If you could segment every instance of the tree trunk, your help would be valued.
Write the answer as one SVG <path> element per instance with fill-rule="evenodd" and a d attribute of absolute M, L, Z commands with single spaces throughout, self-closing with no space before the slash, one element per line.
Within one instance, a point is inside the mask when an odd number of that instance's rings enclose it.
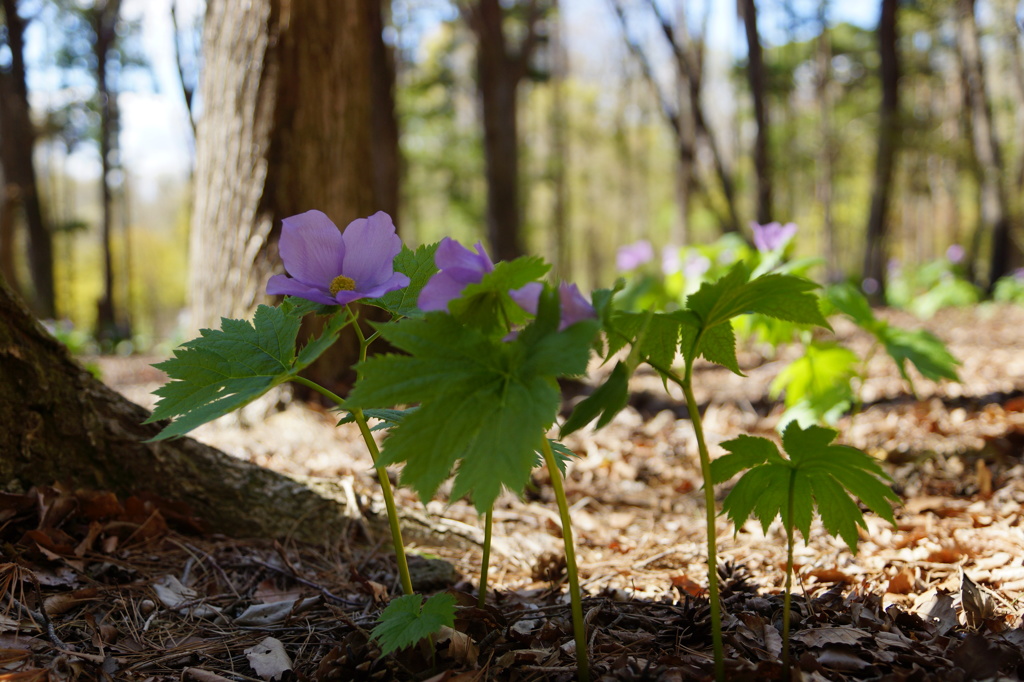
<path fill-rule="evenodd" d="M 525 75 L 533 39 L 524 39 L 518 50 L 510 49 L 505 30 L 505 11 L 498 0 L 479 0 L 471 7 L 462 7 L 477 44 L 477 87 L 484 133 L 484 146 L 487 184 L 487 222 L 488 238 L 494 260 L 511 260 L 523 254 L 519 199 L 518 112 L 517 97 L 519 84 Z M 526 20 L 528 37 L 534 33 L 534 20 L 530 18 Z"/>
<path fill-rule="evenodd" d="M 569 71 L 567 47 L 564 42 L 564 16 L 558 0 L 554 0 L 553 5 L 556 21 L 551 38 L 552 69 L 551 78 L 552 98 L 549 122 L 551 137 L 550 154 L 551 158 L 549 167 L 553 186 L 553 197 L 550 217 L 553 236 L 552 250 L 555 254 L 555 276 L 562 279 L 572 279 L 574 274 L 569 212 L 570 201 L 568 177 L 570 163 L 568 138 L 569 124 L 569 113 L 566 105 L 565 86 Z"/>
<path fill-rule="evenodd" d="M 342 515 L 335 502 L 321 497 L 296 481 L 229 456 L 188 438 L 152 443 L 142 442 L 159 432 L 159 425 L 142 425 L 148 413 L 99 382 L 71 358 L 65 347 L 51 337 L 16 299 L 4 280 L 0 280 L 0 448 L 0 483 L 8 490 L 69 480 L 73 485 L 108 490 L 122 495 L 150 493 L 169 500 L 188 503 L 194 513 L 215 529 L 234 534 L 272 536 L 296 533 L 311 539 L 338 532 Z"/>
<path fill-rule="evenodd" d="M 709 126 L 702 101 L 703 69 L 705 44 L 703 38 L 707 33 L 707 13 L 705 13 L 704 25 L 700 39 L 677 38 L 676 30 L 655 0 L 648 0 L 648 4 L 654 14 L 673 53 L 678 71 L 687 88 L 686 99 L 689 105 L 693 125 L 694 137 L 703 141 L 709 150 L 726 205 L 726 215 L 720 217 L 722 233 L 739 232 L 739 215 L 736 203 L 733 175 L 719 146 L 715 135 Z M 688 155 L 692 150 L 685 135 L 681 113 L 674 111 L 668 103 L 668 99 L 658 90 L 663 109 L 677 138 L 677 146 L 681 164 L 693 164 Z M 627 41 L 632 52 L 639 58 L 644 69 L 645 78 L 657 89 L 657 81 L 646 54 L 639 44 L 627 37 Z M 613 5 L 625 35 L 628 29 L 621 0 L 614 0 Z"/>
<path fill-rule="evenodd" d="M 877 288 L 866 292 L 873 301 L 881 302 L 885 285 L 887 223 L 894 171 L 900 133 L 898 86 L 900 70 L 897 48 L 897 18 L 898 0 L 882 0 L 881 13 L 878 29 L 882 99 L 879 113 L 878 134 L 878 147 L 874 174 L 872 198 L 866 234 L 866 243 L 863 276 L 866 281 L 873 281 Z"/>
<path fill-rule="evenodd" d="M 101 340 L 116 342 L 128 336 L 115 304 L 115 288 L 112 249 L 112 196 L 110 181 L 117 141 L 118 131 L 116 91 L 110 87 L 107 70 L 108 55 L 116 42 L 121 0 L 108 0 L 101 4 L 97 4 L 92 13 L 95 42 L 93 47 L 96 60 L 96 83 L 100 114 L 99 143 L 101 162 L 101 239 L 103 258 L 103 291 L 97 306 L 96 337 Z"/>
<path fill-rule="evenodd" d="M 839 259 L 839 248 L 833 215 L 833 189 L 835 178 L 836 140 L 832 123 L 833 105 L 831 66 L 832 56 L 831 36 L 828 21 L 828 1 L 824 0 L 819 6 L 819 14 L 820 34 L 817 41 L 816 58 L 817 76 L 815 82 L 816 97 L 819 105 L 820 135 L 818 168 L 815 177 L 817 195 L 822 207 L 824 253 L 827 281 L 831 283 L 841 281 L 843 274 L 843 269 Z"/>
<path fill-rule="evenodd" d="M 27 22 L 18 15 L 16 0 L 1 0 L 6 21 L 7 45 L 10 51 L 10 67 L 6 70 L 0 67 L 0 162 L 3 166 L 6 186 L 0 189 L 5 195 L 4 203 L 9 210 L 18 204 L 23 209 L 27 230 L 29 272 L 32 285 L 31 301 L 34 312 L 42 318 L 56 317 L 52 243 L 52 238 L 44 218 L 36 177 L 33 157 L 35 134 L 30 115 L 24 56 L 24 34 Z"/>
<path fill-rule="evenodd" d="M 16 283 L 16 273 L 14 256 L 15 238 L 14 204 L 13 197 L 6 183 L 2 163 L 0 163 L 0 276 L 12 283 L 12 288 Z"/>
<path fill-rule="evenodd" d="M 354 0 L 341 4 L 328 0 L 257 0 L 245 3 L 215 0 L 208 3 L 204 33 L 205 72 L 202 87 L 204 112 L 197 129 L 196 197 L 191 236 L 190 290 L 193 327 L 217 327 L 221 316 L 248 317 L 259 303 L 267 302 L 264 286 L 271 274 L 283 272 L 277 249 L 281 219 L 315 208 L 327 213 L 342 230 L 351 220 L 382 210 L 397 211 L 397 133 L 391 96 L 382 92 L 380 54 L 384 54 L 379 1 Z M 348 369 L 356 358 L 354 343 L 342 343 L 321 358 L 309 371 L 317 381 L 336 387 L 346 382 Z"/>
<path fill-rule="evenodd" d="M 992 235 L 988 274 L 988 282 L 990 287 L 1000 278 L 1010 272 L 1013 246 L 1011 235 L 1012 214 L 1004 178 L 1004 167 L 1000 146 L 994 125 L 985 74 L 983 59 L 975 17 L 975 0 L 958 0 L 957 37 L 966 83 L 965 99 L 970 108 L 964 113 L 970 120 L 972 131 L 970 142 L 979 177 L 981 230 L 991 230 Z"/>
<path fill-rule="evenodd" d="M 343 486 L 333 480 L 292 478 L 235 458 L 189 438 L 145 443 L 160 431 L 162 424 L 142 425 L 149 413 L 104 385 L 73 360 L 65 347 L 49 335 L 14 295 L 5 280 L 0 277 L 0 454 L 0 489 L 20 492 L 34 485 L 52 485 L 56 480 L 80 487 L 114 492 L 119 495 L 153 495 L 166 500 L 182 503 L 212 531 L 238 536 L 287 538 L 323 544 L 344 534 L 348 522 L 362 512 L 353 508 Z M 405 538 L 467 546 L 481 541 L 474 529 L 411 509 L 400 511 Z M 374 533 L 383 536 L 389 532 L 381 498 L 373 496 L 365 522 Z"/>
<path fill-rule="evenodd" d="M 757 192 L 756 213 L 758 222 L 765 225 L 773 219 L 772 195 L 772 167 L 770 158 L 768 120 L 766 106 L 766 92 L 765 73 L 762 49 L 757 26 L 757 11 L 755 0 L 741 0 L 741 6 L 748 48 L 747 76 L 754 107 L 756 130 L 754 150 L 754 162 Z"/>

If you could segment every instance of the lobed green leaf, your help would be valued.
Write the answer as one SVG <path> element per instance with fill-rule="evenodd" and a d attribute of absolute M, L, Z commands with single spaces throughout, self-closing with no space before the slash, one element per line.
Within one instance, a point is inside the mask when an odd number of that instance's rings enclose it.
<path fill-rule="evenodd" d="M 221 330 L 202 329 L 199 337 L 187 342 L 174 351 L 174 357 L 153 366 L 166 372 L 171 381 L 153 392 L 160 398 L 147 423 L 168 419 L 174 419 L 152 440 L 160 440 L 180 435 L 243 406 L 277 385 L 292 378 L 321 354 L 336 338 L 338 332 L 349 320 L 347 312 L 340 310 L 328 321 L 321 338 L 311 340 L 296 356 L 296 337 L 307 306 L 288 304 L 282 307 L 258 306 L 252 322 L 222 318 Z"/>
<path fill-rule="evenodd" d="M 382 656 L 396 650 L 403 649 L 439 632 L 443 626 L 452 627 L 454 623 L 456 597 L 447 593 L 440 593 L 430 597 L 424 602 L 422 596 L 417 594 L 405 595 L 394 599 L 379 615 L 377 624 L 372 631 L 372 636 L 380 643 Z"/>
<path fill-rule="evenodd" d="M 899 499 L 882 479 L 889 479 L 876 461 L 852 447 L 832 444 L 837 434 L 834 430 L 816 426 L 805 428 L 794 422 L 783 432 L 783 444 L 790 458 L 782 458 L 775 444 L 766 439 L 744 436 L 722 443 L 729 453 L 712 463 L 712 481 L 723 482 L 745 468 L 746 472 L 723 501 L 723 510 L 738 529 L 752 513 L 760 521 L 765 533 L 775 517 L 780 517 L 785 525 L 791 524 L 807 538 L 815 505 L 826 531 L 843 539 L 854 554 L 858 545 L 857 527 L 866 527 L 862 512 L 851 496 L 857 497 L 870 509 L 891 523 L 895 523 L 891 504 Z M 792 493 L 793 519 L 789 518 L 789 500 Z"/>
<path fill-rule="evenodd" d="M 429 280 L 438 270 L 434 260 L 438 244 L 421 245 L 414 251 L 403 245 L 402 249 L 393 262 L 394 270 L 408 276 L 411 282 L 407 287 L 388 293 L 376 299 L 367 299 L 365 303 L 383 308 L 396 317 L 407 317 L 421 314 L 417 303 L 420 293 Z"/>
<path fill-rule="evenodd" d="M 384 443 L 380 465 L 405 462 L 401 479 L 427 501 L 458 464 L 452 495 L 459 497 L 470 493 L 478 510 L 485 512 L 504 487 L 520 493 L 528 481 L 543 435 L 553 422 L 561 399 L 555 377 L 584 373 L 597 321 L 584 321 L 559 332 L 557 298 L 544 295 L 535 322 L 509 342 L 462 324 L 453 316 L 443 313 L 429 313 L 421 318 L 410 318 L 381 328 L 382 336 L 397 348 L 412 355 L 385 355 L 372 358 L 356 367 L 360 378 L 346 403 L 351 407 L 371 408 L 418 403 L 420 408 L 406 415 Z"/>

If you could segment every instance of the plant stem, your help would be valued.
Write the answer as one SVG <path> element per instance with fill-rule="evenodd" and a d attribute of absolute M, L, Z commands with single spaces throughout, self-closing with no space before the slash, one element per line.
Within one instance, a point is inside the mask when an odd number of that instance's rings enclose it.
<path fill-rule="evenodd" d="M 327 397 L 343 408 L 351 412 L 358 426 L 378 476 L 386 508 L 400 579 L 404 594 L 414 594 L 406 555 L 401 535 L 397 510 L 392 489 L 386 468 L 375 464 L 379 458 L 379 450 L 370 430 L 363 411 L 358 408 L 351 410 L 345 406 L 344 399 L 317 383 L 300 376 L 294 376 L 292 381 L 308 387 Z"/>
<path fill-rule="evenodd" d="M 796 469 L 791 470 L 788 493 L 786 530 L 787 534 L 787 557 L 783 620 L 783 668 L 785 680 L 790 678 L 790 656 L 789 645 L 790 623 L 790 613 L 794 559 L 794 497 Z"/>
<path fill-rule="evenodd" d="M 578 678 L 581 682 L 589 682 L 590 674 L 585 625 L 582 608 L 581 595 L 569 511 L 560 471 L 557 465 L 550 443 L 546 437 L 542 437 L 542 451 L 550 476 L 559 510 L 565 551 L 567 576 L 568 578 L 577 658 Z"/>
<path fill-rule="evenodd" d="M 384 499 L 401 583 L 404 594 L 411 595 L 414 591 L 400 528 L 397 510 L 386 466 L 376 466 L 380 453 L 363 413 L 362 409 L 356 408 L 352 413 L 359 428 L 376 470 Z"/>
<path fill-rule="evenodd" d="M 716 531 L 716 509 L 710 457 L 705 441 L 701 416 L 692 388 L 693 358 L 687 358 L 684 379 L 680 384 L 685 396 L 689 413 L 697 442 L 704 488 L 706 512 L 708 567 L 708 589 L 711 615 L 715 678 L 717 682 L 725 682 L 724 656 L 724 649 L 722 636 L 721 611 L 717 570 Z"/>
<path fill-rule="evenodd" d="M 479 584 L 478 607 L 482 609 L 486 604 L 489 565 L 492 535 L 493 510 L 493 506 L 485 513 L 485 522 L 483 552 L 481 570 Z"/>

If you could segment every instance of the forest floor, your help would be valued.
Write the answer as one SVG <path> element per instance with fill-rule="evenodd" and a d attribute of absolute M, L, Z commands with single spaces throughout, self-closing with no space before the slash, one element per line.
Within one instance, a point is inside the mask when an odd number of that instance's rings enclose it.
<path fill-rule="evenodd" d="M 455 629 L 433 643 L 385 657 L 367 636 L 388 596 L 399 593 L 389 538 L 371 536 L 356 519 L 345 541 L 316 546 L 285 540 L 231 538 L 200 533 L 170 509 L 107 495 L 46 488 L 27 496 L 0 495 L 0 539 L 17 561 L 0 565 L 0 680 L 262 680 L 281 670 L 281 680 L 572 680 L 576 671 L 558 518 L 546 472 L 539 469 L 524 500 L 506 494 L 496 504 L 489 598 L 485 609 L 475 607 L 481 548 L 462 544 L 412 544 L 420 591 L 452 590 L 460 605 Z M 873 354 L 863 390 L 864 410 L 840 423 L 841 441 L 860 448 L 881 460 L 902 499 L 895 528 L 869 514 L 856 557 L 816 525 L 807 544 L 797 545 L 792 648 L 793 680 L 961 680 L 1024 679 L 1024 308 L 983 308 L 944 311 L 925 323 L 892 311 L 885 317 L 906 327 L 926 326 L 943 339 L 960 362 L 961 383 L 916 381 L 914 398 L 886 355 Z M 577 453 L 566 482 L 576 537 L 594 680 L 712 680 L 703 500 L 694 436 L 680 396 L 649 375 L 634 378 L 631 404 L 602 431 L 582 430 L 565 442 Z M 765 535 L 754 521 L 735 532 L 721 516 L 718 527 L 728 677 L 734 681 L 780 678 L 782 592 L 786 536 L 777 522 Z M 291 474 L 347 478 L 359 499 L 371 498 L 377 486 L 356 429 L 335 426 L 335 414 L 294 403 L 268 416 L 251 412 L 200 428 L 195 437 L 239 457 Z M 709 441 L 716 444 L 742 433 L 772 436 L 782 408 L 766 396 L 781 363 L 748 351 L 740 355 L 746 379 L 709 365 L 700 366 L 695 383 Z M 148 404 L 161 376 L 138 359 L 99 358 L 105 380 L 139 403 Z M 478 529 L 480 522 L 468 503 L 429 502 L 426 511 Z M 842 324 L 836 336 L 863 356 L 870 350 L 869 339 Z M 398 489 L 400 505 L 421 505 L 409 491 Z"/>

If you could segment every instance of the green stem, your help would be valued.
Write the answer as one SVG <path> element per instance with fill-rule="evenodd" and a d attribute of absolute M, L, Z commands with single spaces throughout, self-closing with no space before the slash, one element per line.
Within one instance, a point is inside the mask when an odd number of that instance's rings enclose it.
<path fill-rule="evenodd" d="M 479 584 L 478 607 L 482 609 L 486 604 L 489 565 L 492 535 L 493 507 L 485 513 L 485 522 L 483 552 L 481 570 Z"/>
<path fill-rule="evenodd" d="M 708 586 L 712 627 L 715 678 L 717 682 L 725 682 L 724 654 L 717 568 L 716 528 L 716 508 L 710 458 L 703 432 L 702 420 L 692 387 L 693 360 L 687 357 L 684 380 L 679 384 L 683 390 L 697 442 L 704 488 L 706 513 L 708 566 Z"/>
<path fill-rule="evenodd" d="M 300 376 L 296 376 L 291 380 L 308 387 L 327 397 L 340 407 L 350 411 L 358 426 L 376 471 L 385 503 L 401 586 L 405 595 L 414 593 L 398 517 L 397 508 L 387 469 L 377 465 L 380 455 L 379 449 L 373 437 L 362 409 L 358 408 L 351 409 L 346 406 L 344 399 L 317 383 Z M 358 324 L 357 315 L 352 311 L 353 325 L 360 342 L 359 361 L 365 362 L 368 344 L 377 337 L 376 333 L 367 340 Z"/>
<path fill-rule="evenodd" d="M 400 528 L 397 510 L 391 485 L 386 467 L 376 465 L 380 454 L 376 443 L 369 428 L 362 409 L 357 408 L 351 411 L 359 428 L 376 470 L 384 499 L 401 583 L 404 594 L 411 595 L 414 591 Z"/>
<path fill-rule="evenodd" d="M 786 530 L 787 534 L 787 557 L 783 620 L 783 661 L 784 679 L 790 679 L 790 656 L 789 645 L 790 623 L 790 613 L 794 559 L 794 499 L 796 468 L 791 471 L 788 493 Z"/>
<path fill-rule="evenodd" d="M 581 600 L 581 593 L 575 555 L 570 516 L 561 475 L 549 441 L 546 437 L 542 437 L 542 451 L 550 476 L 559 510 L 565 551 L 567 576 L 568 578 L 577 658 L 578 678 L 581 682 L 589 682 L 590 678 L 589 660 L 587 650 L 587 640 Z"/>

